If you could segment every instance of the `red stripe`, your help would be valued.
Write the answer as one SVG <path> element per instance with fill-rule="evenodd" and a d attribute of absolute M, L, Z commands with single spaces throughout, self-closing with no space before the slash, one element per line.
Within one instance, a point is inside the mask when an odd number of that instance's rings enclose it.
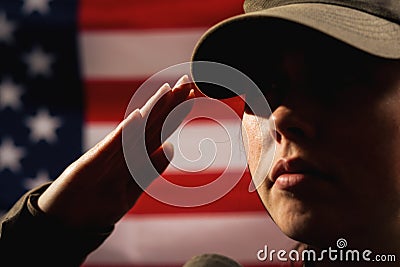
<path fill-rule="evenodd" d="M 133 208 L 131 209 L 130 214 L 169 214 L 208 213 L 235 212 L 266 212 L 256 192 L 248 192 L 248 189 L 250 181 L 250 175 L 246 172 L 238 183 L 230 192 L 220 199 L 204 206 L 185 208 L 177 207 L 162 203 L 146 194 L 143 194 Z M 166 179 L 176 184 L 188 186 L 192 186 L 202 184 L 206 184 L 218 177 L 217 173 L 213 174 L 191 173 L 193 174 L 177 175 L 164 175 Z M 159 185 L 159 190 L 163 190 L 163 189 L 156 180 L 151 186 L 157 188 Z"/>
<path fill-rule="evenodd" d="M 116 122 L 121 121 L 124 117 L 126 109 L 133 94 L 143 81 L 144 80 L 130 81 L 119 80 L 109 81 L 102 81 L 98 80 L 94 81 L 86 81 L 84 85 L 86 94 L 85 99 L 85 119 L 89 122 Z"/>
<path fill-rule="evenodd" d="M 94 80 L 85 82 L 85 93 L 86 91 L 85 103 L 86 121 L 91 122 L 117 122 L 123 119 L 130 100 L 136 91 L 144 81 L 144 77 L 143 79 L 133 80 Z M 239 98 L 233 98 L 222 101 L 227 104 L 240 116 L 242 112 L 244 104 Z M 169 81 L 160 81 L 159 85 Z M 196 92 L 197 96 L 201 96 L 199 92 Z M 197 110 L 193 110 L 193 112 L 200 112 Z"/>
<path fill-rule="evenodd" d="M 208 27 L 226 18 L 243 12 L 243 0 L 190 0 L 169 0 L 165 1 L 153 0 L 80 0 L 80 27 L 84 30 L 111 30 L 164 28 L 179 28 Z"/>

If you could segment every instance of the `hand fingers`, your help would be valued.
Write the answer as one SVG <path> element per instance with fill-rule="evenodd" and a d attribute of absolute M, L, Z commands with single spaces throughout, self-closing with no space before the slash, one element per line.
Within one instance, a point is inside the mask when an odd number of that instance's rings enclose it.
<path fill-rule="evenodd" d="M 172 134 L 190 111 L 194 101 L 185 101 L 194 97 L 192 86 L 187 77 L 188 76 L 183 76 L 174 88 L 160 99 L 151 111 L 146 126 L 146 146 L 149 153 L 151 153 L 160 146 L 163 141 L 171 134 Z M 164 125 L 165 120 L 169 115 L 174 117 L 170 117 L 168 123 Z M 176 107 L 179 107 L 172 114 L 171 111 Z M 161 132 L 163 132 L 164 140 L 161 140 Z M 179 104 L 183 103 L 183 105 Z"/>
<path fill-rule="evenodd" d="M 162 147 L 161 134 L 163 122 L 173 108 L 189 98 L 194 97 L 193 93 L 190 89 L 191 85 L 186 76 L 181 79 L 172 90 L 167 83 L 159 89 L 146 103 L 143 107 L 132 112 L 121 124 L 120 129 L 125 129 L 122 135 L 123 151 L 125 160 L 131 174 L 138 184 L 143 185 L 147 185 L 163 171 L 168 166 L 169 162 L 168 157 L 164 155 L 164 150 L 166 153 L 172 151 L 171 144 L 164 144 Z M 182 121 L 189 111 L 188 109 L 184 115 L 178 116 Z M 176 123 L 176 128 L 179 124 L 180 123 Z"/>
<path fill-rule="evenodd" d="M 157 90 L 157 91 L 142 107 L 131 112 L 120 124 L 116 132 L 121 134 L 124 129 L 124 139 L 123 143 L 127 144 L 134 149 L 139 142 L 144 142 L 144 138 L 145 124 L 152 125 L 152 121 L 149 117 L 149 115 L 153 109 L 159 109 L 161 114 L 162 109 L 159 108 L 159 106 L 163 106 L 171 98 L 171 94 L 172 90 L 167 82 Z M 155 149 L 162 144 L 160 142 L 154 149 Z M 155 107 L 157 103 L 157 108 Z"/>
<path fill-rule="evenodd" d="M 164 105 L 171 101 L 171 96 L 173 92 L 173 98 L 179 98 L 183 95 L 188 94 L 188 89 L 190 89 L 190 86 L 187 86 L 190 82 L 187 75 L 185 75 L 180 78 L 172 89 L 168 83 L 164 84 L 146 103 L 140 110 L 143 117 L 148 116 L 152 110 L 156 108 L 161 112 Z"/>
<path fill-rule="evenodd" d="M 171 91 L 171 88 L 169 84 L 167 83 L 164 84 L 164 85 L 160 87 L 160 88 L 145 104 L 141 109 L 140 107 L 140 112 L 142 116 L 143 117 L 147 117 L 158 101 L 166 94 Z"/>
<path fill-rule="evenodd" d="M 150 162 L 142 158 L 138 160 L 135 170 L 132 174 L 137 184 L 139 184 L 142 189 L 144 189 L 155 179 L 160 176 L 160 175 L 168 166 L 173 155 L 173 147 L 171 143 L 166 142 L 152 153 L 150 157 Z"/>

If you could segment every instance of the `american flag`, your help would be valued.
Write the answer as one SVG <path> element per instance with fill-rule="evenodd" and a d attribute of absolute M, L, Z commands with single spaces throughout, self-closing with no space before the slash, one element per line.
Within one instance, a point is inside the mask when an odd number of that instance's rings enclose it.
<path fill-rule="evenodd" d="M 243 0 L 167 0 L 1 0 L 0 8 L 0 212 L 4 213 L 27 190 L 57 177 L 62 170 L 114 128 L 123 119 L 126 108 L 134 92 L 147 78 L 167 67 L 190 60 L 191 53 L 199 37 L 211 26 L 228 17 L 242 13 Z M 293 241 L 284 236 L 276 227 L 261 204 L 256 193 L 248 191 L 250 175 L 246 172 L 233 189 L 221 199 L 200 207 L 185 208 L 167 205 L 144 193 L 132 210 L 117 224 L 114 232 L 99 249 L 90 254 L 83 266 L 180 266 L 191 257 L 203 253 L 220 253 L 235 259 L 245 266 L 276 266 L 287 263 L 275 263 L 262 262 L 257 259 L 257 252 L 266 245 L 271 249 L 292 248 Z M 168 168 L 164 175 L 170 180 L 189 184 L 211 181 L 224 169 L 217 162 L 211 168 L 197 173 L 181 173 Z M 191 124 L 183 141 L 190 148 L 207 135 L 213 135 L 218 139 L 221 135 L 220 129 L 207 121 Z"/>

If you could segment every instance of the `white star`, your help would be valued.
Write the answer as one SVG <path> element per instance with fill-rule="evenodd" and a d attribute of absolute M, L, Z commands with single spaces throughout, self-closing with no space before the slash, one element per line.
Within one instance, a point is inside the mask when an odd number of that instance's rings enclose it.
<path fill-rule="evenodd" d="M 49 6 L 49 2 L 52 0 L 24 0 L 24 4 L 22 8 L 23 12 L 26 14 L 31 14 L 36 11 L 37 12 L 43 15 L 47 14 L 48 13 L 50 9 Z"/>
<path fill-rule="evenodd" d="M 9 79 L 6 79 L 0 83 L 0 110 L 9 107 L 15 110 L 19 110 L 20 109 L 22 105 L 21 98 L 23 91 L 20 86 L 19 86 L 14 83 Z"/>
<path fill-rule="evenodd" d="M 13 141 L 9 138 L 4 138 L 0 146 L 0 170 L 6 169 L 6 168 L 14 172 L 14 173 L 20 171 L 21 167 L 20 161 L 25 155 L 26 154 L 25 149 L 18 147 L 16 147 Z"/>
<path fill-rule="evenodd" d="M 43 184 L 51 181 L 49 176 L 48 172 L 44 170 L 40 170 L 39 172 L 38 170 L 37 176 L 34 178 L 26 178 L 23 183 L 24 187 L 28 190 L 32 189 Z"/>
<path fill-rule="evenodd" d="M 13 37 L 12 35 L 16 27 L 16 25 L 12 22 L 8 20 L 5 13 L 0 13 L 0 42 L 10 43 L 13 39 Z"/>
<path fill-rule="evenodd" d="M 29 54 L 24 57 L 25 62 L 28 66 L 28 71 L 30 75 L 35 76 L 41 75 L 44 76 L 48 77 L 52 74 L 51 69 L 51 65 L 54 61 L 54 57 L 50 54 L 46 53 L 39 47 L 35 47 Z"/>
<path fill-rule="evenodd" d="M 41 140 L 47 141 L 47 143 L 53 143 L 57 141 L 56 129 L 60 127 L 63 124 L 59 118 L 50 116 L 49 111 L 45 109 L 42 109 L 38 111 L 37 115 L 26 120 L 26 125 L 30 128 L 31 134 L 30 132 L 30 137 L 34 142 L 38 142 Z"/>

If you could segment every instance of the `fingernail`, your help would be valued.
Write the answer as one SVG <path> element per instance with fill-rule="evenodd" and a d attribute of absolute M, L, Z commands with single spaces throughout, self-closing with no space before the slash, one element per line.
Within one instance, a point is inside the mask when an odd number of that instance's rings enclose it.
<path fill-rule="evenodd" d="M 168 84 L 170 83 L 164 83 L 159 89 L 160 92 L 165 91 L 167 91 L 171 89 L 170 85 Z"/>
<path fill-rule="evenodd" d="M 188 77 L 187 75 L 183 75 L 176 83 L 174 87 L 175 88 L 183 84 L 189 83 L 190 82 Z"/>
<path fill-rule="evenodd" d="M 153 96 L 151 96 L 149 100 L 145 103 L 143 107 L 140 108 L 140 113 L 144 116 L 148 115 L 151 110 L 159 99 L 167 92 L 171 89 L 168 83 L 164 83 Z"/>

